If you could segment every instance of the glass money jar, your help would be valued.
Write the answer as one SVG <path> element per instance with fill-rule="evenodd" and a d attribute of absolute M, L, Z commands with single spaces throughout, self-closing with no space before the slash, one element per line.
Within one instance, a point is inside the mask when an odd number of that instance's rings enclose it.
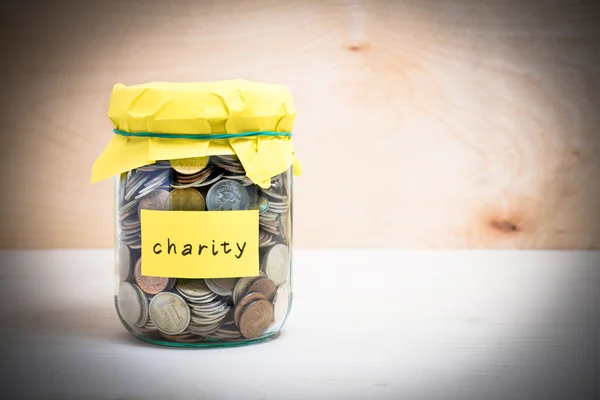
<path fill-rule="evenodd" d="M 115 303 L 117 314 L 125 328 L 137 338 L 155 344 L 194 347 L 230 346 L 257 342 L 276 337 L 286 320 L 292 301 L 291 271 L 292 249 L 292 179 L 301 172 L 290 137 L 296 110 L 285 86 L 239 80 L 198 83 L 151 83 L 133 86 L 118 84 L 113 88 L 109 109 L 114 135 L 92 168 L 92 183 L 115 177 Z"/>

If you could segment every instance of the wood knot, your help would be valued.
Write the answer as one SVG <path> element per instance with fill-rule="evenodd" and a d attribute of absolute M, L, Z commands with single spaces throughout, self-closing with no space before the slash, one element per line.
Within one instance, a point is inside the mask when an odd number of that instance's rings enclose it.
<path fill-rule="evenodd" d="M 347 50 L 351 51 L 352 52 L 359 52 L 364 50 L 368 50 L 369 46 L 369 44 L 361 41 L 360 42 L 356 42 L 350 43 L 346 45 Z"/>
<path fill-rule="evenodd" d="M 504 233 L 517 233 L 521 231 L 521 227 L 517 224 L 505 219 L 497 220 L 499 219 L 494 219 L 489 222 L 490 227 L 499 232 Z"/>

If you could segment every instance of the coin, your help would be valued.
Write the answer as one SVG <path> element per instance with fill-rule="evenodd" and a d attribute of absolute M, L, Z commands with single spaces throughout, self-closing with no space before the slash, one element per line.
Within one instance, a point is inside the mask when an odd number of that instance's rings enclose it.
<path fill-rule="evenodd" d="M 137 232 L 139 229 L 141 225 L 140 220 L 136 217 L 131 217 L 122 221 L 122 231 L 133 232 Z"/>
<path fill-rule="evenodd" d="M 273 301 L 274 309 L 274 321 L 278 324 L 283 324 L 289 309 L 290 291 L 290 287 L 289 282 L 285 282 L 278 288 L 277 292 Z"/>
<path fill-rule="evenodd" d="M 175 285 L 176 279 L 172 278 L 169 278 L 166 288 L 162 291 L 171 291 Z"/>
<path fill-rule="evenodd" d="M 199 305 L 214 302 L 212 301 L 218 300 L 221 296 L 218 295 L 211 291 L 210 292 L 209 294 L 201 296 L 195 297 L 190 296 L 185 294 L 184 290 L 183 292 L 179 287 L 177 288 L 176 288 L 178 293 L 180 294 L 191 303 L 193 303 L 193 305 Z"/>
<path fill-rule="evenodd" d="M 188 188 L 186 189 L 175 189 L 170 192 L 168 197 L 166 209 L 170 210 L 185 211 L 205 211 L 205 201 L 201 194 L 196 190 L 192 188 Z"/>
<path fill-rule="evenodd" d="M 271 279 L 267 278 L 260 278 L 249 284 L 251 285 L 247 288 L 248 293 L 253 292 L 257 292 L 261 293 L 265 296 L 267 300 L 272 301 L 275 294 L 277 290 L 277 286 L 275 284 Z"/>
<path fill-rule="evenodd" d="M 208 178 L 206 179 L 201 179 L 195 180 L 190 183 L 183 184 L 181 183 L 171 183 L 171 187 L 174 188 L 183 189 L 188 188 L 201 187 L 210 185 L 219 180 L 223 175 L 223 173 L 222 173 L 218 175 L 209 180 Z"/>
<path fill-rule="evenodd" d="M 264 231 L 265 230 L 260 229 L 259 240 L 259 247 L 266 247 L 271 243 L 273 238 L 271 234 Z"/>
<path fill-rule="evenodd" d="M 134 290 L 135 288 L 138 293 L 140 303 L 142 310 L 142 314 L 139 321 L 135 325 L 139 327 L 143 327 L 148 323 L 149 317 L 149 312 L 148 301 L 146 296 L 142 290 L 137 286 L 133 284 Z"/>
<path fill-rule="evenodd" d="M 247 210 L 250 203 L 249 195 L 243 186 L 236 181 L 224 179 L 214 184 L 207 192 L 207 206 L 208 210 L 224 211 L 231 210 Z"/>
<path fill-rule="evenodd" d="M 139 296 L 139 294 L 132 284 L 125 282 L 120 282 L 117 297 L 117 305 L 119 313 L 125 322 L 132 327 L 136 325 L 143 317 L 143 304 Z"/>
<path fill-rule="evenodd" d="M 170 164 L 173 169 L 179 173 L 188 175 L 195 174 L 199 172 L 205 168 L 208 164 L 210 157 L 195 157 L 191 158 L 187 158 L 170 160 Z"/>
<path fill-rule="evenodd" d="M 141 199 L 138 205 L 138 216 L 141 216 L 141 209 L 154 210 L 164 210 L 169 196 L 169 191 L 159 189 L 155 190 Z"/>
<path fill-rule="evenodd" d="M 144 183 L 143 187 L 138 191 L 134 199 L 139 199 L 147 195 L 162 186 L 166 185 L 169 179 L 169 171 L 163 171 L 152 179 Z"/>
<path fill-rule="evenodd" d="M 239 323 L 240 333 L 246 338 L 251 339 L 256 338 L 263 334 L 271 324 L 273 317 L 273 305 L 265 299 L 261 300 L 258 300 L 251 303 L 245 307 L 239 319 Z"/>
<path fill-rule="evenodd" d="M 269 278 L 278 286 L 288 279 L 290 264 L 290 256 L 288 247 L 282 244 L 277 244 L 270 249 L 263 259 L 261 267 Z"/>
<path fill-rule="evenodd" d="M 130 188 L 128 189 L 126 185 L 126 193 L 124 197 L 125 200 L 129 201 L 137 192 L 142 186 L 144 183 L 148 181 L 149 177 L 149 175 L 143 173 L 139 173 L 129 182 Z"/>
<path fill-rule="evenodd" d="M 146 324 L 143 327 L 143 329 L 149 332 L 157 331 L 156 325 L 153 322 L 149 316 L 148 315 L 148 320 Z"/>
<path fill-rule="evenodd" d="M 255 277 L 244 277 L 239 279 L 234 288 L 232 295 L 233 303 L 236 304 L 247 291 L 248 287 L 256 280 L 260 278 L 259 276 Z"/>
<path fill-rule="evenodd" d="M 191 298 L 212 295 L 213 293 L 208 287 L 203 279 L 179 279 L 177 282 L 177 290 L 183 295 L 191 297 Z"/>
<path fill-rule="evenodd" d="M 221 278 L 219 279 L 206 279 L 205 282 L 209 289 L 213 291 L 213 292 L 222 296 L 231 296 L 234 288 L 238 280 L 237 278 Z"/>
<path fill-rule="evenodd" d="M 215 158 L 214 160 L 214 164 L 228 171 L 235 173 L 241 174 L 245 174 L 245 171 L 238 157 L 236 156 L 226 156 L 222 155 Z"/>
<path fill-rule="evenodd" d="M 260 215 L 265 212 L 269 209 L 269 202 L 266 196 L 262 195 L 261 190 L 256 190 L 252 187 L 246 190 L 249 191 L 249 195 L 250 201 L 248 209 L 253 210 L 258 210 Z"/>
<path fill-rule="evenodd" d="M 230 307 L 225 304 L 220 308 L 213 311 L 199 311 L 192 307 L 192 313 L 189 325 L 187 329 L 191 332 L 205 336 L 210 334 L 219 329 L 223 321 L 229 313 Z"/>
<path fill-rule="evenodd" d="M 165 290 L 169 285 L 169 278 L 163 277 L 146 276 L 142 275 L 141 270 L 141 256 L 137 262 L 134 268 L 134 276 L 135 280 L 138 285 L 144 292 L 148 294 L 153 295 L 157 294 Z"/>
<path fill-rule="evenodd" d="M 119 277 L 122 282 L 127 281 L 131 276 L 132 269 L 131 268 L 131 263 L 130 250 L 128 246 L 120 243 L 119 256 Z"/>
<path fill-rule="evenodd" d="M 185 183 L 189 183 L 201 180 L 205 180 L 212 173 L 214 169 L 212 166 L 208 166 L 197 173 L 188 175 L 176 173 L 174 177 L 176 182 Z"/>
<path fill-rule="evenodd" d="M 254 293 L 249 293 L 244 296 L 234 308 L 234 320 L 235 324 L 239 326 L 239 319 L 243 310 L 245 306 L 254 301 L 259 300 L 267 300 L 264 294 L 257 292 L 252 292 Z"/>
<path fill-rule="evenodd" d="M 169 335 L 176 335 L 185 331 L 189 324 L 190 320 L 190 309 L 183 299 L 177 294 L 169 292 L 164 292 L 158 294 L 151 299 L 149 307 L 150 317 L 159 331 Z"/>
<path fill-rule="evenodd" d="M 214 332 L 219 329 L 220 323 L 221 322 L 217 322 L 210 325 L 203 326 L 201 327 L 193 325 L 188 326 L 188 331 L 192 333 L 204 336 L 208 335 Z"/>
<path fill-rule="evenodd" d="M 226 179 L 230 179 L 238 181 L 241 184 L 246 187 L 250 187 L 254 186 L 254 182 L 247 177 L 246 175 L 241 175 L 244 173 L 243 172 L 240 174 L 226 174 L 225 177 Z"/>

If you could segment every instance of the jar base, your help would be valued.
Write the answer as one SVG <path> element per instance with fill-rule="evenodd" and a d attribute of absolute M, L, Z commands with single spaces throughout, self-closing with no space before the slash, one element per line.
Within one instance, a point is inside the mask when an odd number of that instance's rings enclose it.
<path fill-rule="evenodd" d="M 280 336 L 282 324 L 277 331 L 268 332 L 257 338 L 251 339 L 239 338 L 241 339 L 225 340 L 207 338 L 201 341 L 189 342 L 181 342 L 162 339 L 156 330 L 152 335 L 143 334 L 131 328 L 125 321 L 118 311 L 118 299 L 115 295 L 114 299 L 118 317 L 126 331 L 134 338 L 143 342 L 164 347 L 187 348 L 207 348 L 230 347 L 236 347 L 267 342 L 276 339 Z"/>
<path fill-rule="evenodd" d="M 223 341 L 207 339 L 201 342 L 188 343 L 163 340 L 134 335 L 135 338 L 143 342 L 167 347 L 186 348 L 208 348 L 231 347 L 236 347 L 264 343 L 276 339 L 280 336 L 280 332 L 275 332 L 255 339 L 251 339 L 240 341 Z"/>

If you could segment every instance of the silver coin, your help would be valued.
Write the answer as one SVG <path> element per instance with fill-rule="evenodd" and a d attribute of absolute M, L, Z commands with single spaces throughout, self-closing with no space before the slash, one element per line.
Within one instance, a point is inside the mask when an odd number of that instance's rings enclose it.
<path fill-rule="evenodd" d="M 283 324 L 284 321 L 288 312 L 289 307 L 290 291 L 290 287 L 289 282 L 285 282 L 279 287 L 277 291 L 273 302 L 274 306 L 274 321 L 278 324 Z"/>
<path fill-rule="evenodd" d="M 148 331 L 157 331 L 157 327 L 156 326 L 149 317 L 147 324 L 146 322 L 146 324 L 143 328 Z"/>
<path fill-rule="evenodd" d="M 216 323 L 220 323 L 224 320 L 225 316 L 225 315 L 221 314 L 208 318 L 202 318 L 194 316 L 193 315 L 190 324 L 190 326 L 195 325 L 193 326 L 202 327 L 207 326 Z"/>
<path fill-rule="evenodd" d="M 224 315 L 220 314 L 222 315 L 217 315 L 211 318 L 201 318 L 193 316 L 191 318 L 190 323 L 190 327 L 193 325 L 203 327 L 201 326 L 206 326 L 221 322 L 224 318 Z"/>
<path fill-rule="evenodd" d="M 198 306 L 200 307 L 205 305 L 210 304 L 219 298 L 220 296 L 212 292 L 211 293 L 210 295 L 202 297 L 190 297 L 183 294 L 178 290 L 178 291 L 190 304 L 190 306 Z"/>
<path fill-rule="evenodd" d="M 149 319 L 149 307 L 147 298 L 144 292 L 136 285 L 132 285 L 137 292 L 140 300 L 140 304 L 142 308 L 142 315 L 140 319 L 136 324 L 136 326 L 141 327 L 143 327 L 148 323 Z"/>
<path fill-rule="evenodd" d="M 221 314 L 227 311 L 228 307 L 226 302 L 224 303 L 216 303 L 206 307 L 201 308 L 197 306 L 190 306 L 194 315 L 199 316 L 204 316 L 209 318 L 215 315 Z"/>
<path fill-rule="evenodd" d="M 218 330 L 212 334 L 208 337 L 216 339 L 225 340 L 239 339 L 241 337 L 241 333 L 240 335 L 232 335 L 220 333 L 219 332 Z"/>
<path fill-rule="evenodd" d="M 217 321 L 220 321 L 224 319 L 226 315 L 229 310 L 229 306 L 228 308 L 216 311 L 209 311 L 211 312 L 204 311 L 192 310 L 191 320 L 190 324 L 201 325 L 205 325 L 213 323 Z"/>
<path fill-rule="evenodd" d="M 121 244 L 119 250 L 119 273 L 120 281 L 127 281 L 131 277 L 132 269 L 130 250 L 128 246 Z"/>
<path fill-rule="evenodd" d="M 229 329 L 226 325 L 227 324 L 224 324 L 219 328 L 218 333 L 222 334 L 239 336 L 240 334 L 239 330 L 235 326 L 231 326 Z"/>
<path fill-rule="evenodd" d="M 231 296 L 234 288 L 239 278 L 221 278 L 219 279 L 205 279 L 206 284 L 210 290 L 219 295 L 224 296 Z"/>
<path fill-rule="evenodd" d="M 190 302 L 193 303 L 200 304 L 209 303 L 213 301 L 219 297 L 218 295 L 211 291 L 210 292 L 210 293 L 205 295 L 194 297 L 196 296 L 190 296 L 188 295 L 183 291 L 179 288 L 176 288 L 177 292 Z"/>
<path fill-rule="evenodd" d="M 219 180 L 224 174 L 222 173 L 210 180 L 207 180 L 195 182 L 188 184 L 179 184 L 173 183 L 172 182 L 171 187 L 178 189 L 182 189 L 196 187 L 201 187 L 209 185 Z"/>
<path fill-rule="evenodd" d="M 195 311 L 202 313 L 218 312 L 222 310 L 222 309 L 228 305 L 228 301 L 220 296 L 209 302 L 201 303 L 190 303 L 189 306 Z"/>
<path fill-rule="evenodd" d="M 201 307 L 196 305 L 190 305 L 193 314 L 197 316 L 206 316 L 208 317 L 216 315 L 214 314 L 219 314 L 225 311 L 228 307 L 227 302 L 214 302 L 216 303 L 209 304 Z"/>
<path fill-rule="evenodd" d="M 149 307 L 150 317 L 156 326 L 158 330 L 166 334 L 175 335 L 184 332 L 188 326 L 190 321 L 190 309 L 182 297 L 174 293 L 168 292 L 162 292 L 153 297 Z"/>
<path fill-rule="evenodd" d="M 120 282 L 117 297 L 117 305 L 119 313 L 125 322 L 132 327 L 136 326 L 142 319 L 143 315 L 143 304 L 138 292 L 131 283 L 124 282 Z"/>
<path fill-rule="evenodd" d="M 201 327 L 190 326 L 188 330 L 189 330 L 189 332 L 204 336 L 212 333 L 219 329 L 221 323 L 217 323 L 206 327 L 199 328 Z"/>
<path fill-rule="evenodd" d="M 131 188 L 137 184 L 144 175 L 142 172 L 137 171 L 133 170 L 135 171 L 131 171 L 128 173 L 125 185 L 125 191 L 128 192 Z"/>
<path fill-rule="evenodd" d="M 141 186 L 148 180 L 149 176 L 150 175 L 145 175 L 126 193 L 125 198 L 125 200 L 129 201 Z"/>
<path fill-rule="evenodd" d="M 213 185 L 209 190 L 206 197 L 207 209 L 211 211 L 246 210 L 249 208 L 250 201 L 249 196 L 245 188 L 239 182 L 224 179 Z"/>
<path fill-rule="evenodd" d="M 179 279 L 177 282 L 176 289 L 183 295 L 190 298 L 201 298 L 209 295 L 213 295 L 213 293 L 208 287 L 203 279 Z"/>
<path fill-rule="evenodd" d="M 153 191 L 168 181 L 169 171 L 165 171 L 159 175 L 155 178 L 149 182 L 145 183 L 143 188 L 139 190 L 137 194 L 133 199 L 140 199 Z"/>
<path fill-rule="evenodd" d="M 119 213 L 120 213 L 119 219 L 122 221 L 130 215 L 129 211 L 133 210 L 137 205 L 138 204 L 138 200 L 133 200 L 120 207 Z"/>
<path fill-rule="evenodd" d="M 262 267 L 268 278 L 274 282 L 277 287 L 287 280 L 289 274 L 290 264 L 290 255 L 288 249 L 288 247 L 282 244 L 277 244 L 270 249 L 264 258 Z"/>

